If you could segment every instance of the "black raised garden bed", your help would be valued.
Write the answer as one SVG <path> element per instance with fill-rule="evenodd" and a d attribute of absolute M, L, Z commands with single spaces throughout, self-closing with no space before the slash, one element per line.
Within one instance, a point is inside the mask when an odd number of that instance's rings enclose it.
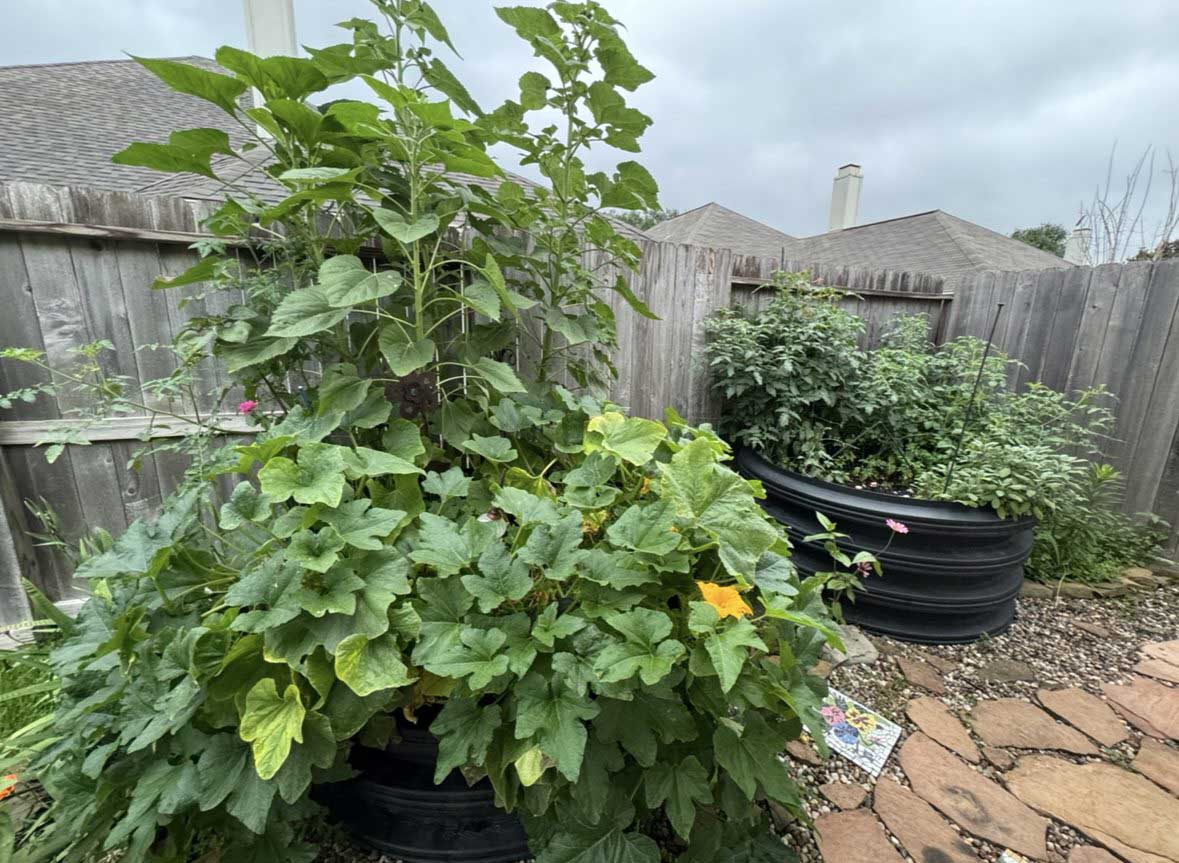
<path fill-rule="evenodd" d="M 352 780 L 318 787 L 316 797 L 358 842 L 405 863 L 432 863 L 452 861 L 467 863 L 512 863 L 532 857 L 523 828 L 517 817 L 495 806 L 493 789 L 486 778 L 470 787 L 458 771 L 454 771 L 438 786 L 433 780 L 438 749 L 436 738 L 423 725 L 398 724 L 401 739 L 382 750 L 358 747 L 353 750 L 351 761 L 360 774 Z"/>
<path fill-rule="evenodd" d="M 909 533 L 896 537 L 881 557 L 885 575 L 864 578 L 865 590 L 843 608 L 846 619 L 868 630 L 909 641 L 933 643 L 961 643 L 1004 631 L 1014 619 L 1016 599 L 1023 579 L 1023 565 L 1032 548 L 1034 519 L 1000 519 L 994 512 L 949 502 L 916 499 L 864 490 L 813 479 L 773 465 L 746 447 L 736 453 L 736 466 L 745 476 L 762 481 L 766 491 L 765 510 L 786 527 L 795 546 L 794 563 L 805 574 L 830 569 L 830 559 L 820 543 L 803 543 L 801 537 L 822 531 L 814 513 L 820 512 L 837 523 L 838 530 L 850 536 L 839 544 L 847 552 L 883 549 L 891 535 L 884 519 L 892 518 L 908 526 Z"/>

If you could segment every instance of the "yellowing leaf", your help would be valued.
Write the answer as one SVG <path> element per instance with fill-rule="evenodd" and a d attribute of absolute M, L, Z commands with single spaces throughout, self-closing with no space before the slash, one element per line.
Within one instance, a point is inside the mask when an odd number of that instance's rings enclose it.
<path fill-rule="evenodd" d="M 651 420 L 635 417 L 627 417 L 617 412 L 608 412 L 591 418 L 587 424 L 586 453 L 602 450 L 611 453 L 632 464 L 641 465 L 649 461 L 660 444 L 667 436 L 667 429 L 661 424 Z"/>
<path fill-rule="evenodd" d="M 735 586 L 723 586 L 708 582 L 696 581 L 697 585 L 701 591 L 704 601 L 716 610 L 720 618 L 731 616 L 735 618 L 741 618 L 752 614 L 752 610 L 742 597 Z"/>
<path fill-rule="evenodd" d="M 266 780 L 272 778 L 287 759 L 293 742 L 303 742 L 302 726 L 306 711 L 301 701 L 299 690 L 294 684 L 289 685 L 280 698 L 273 678 L 264 678 L 254 685 L 246 697 L 246 708 L 241 720 L 239 732 L 242 739 L 251 744 L 256 769 L 260 778 Z"/>

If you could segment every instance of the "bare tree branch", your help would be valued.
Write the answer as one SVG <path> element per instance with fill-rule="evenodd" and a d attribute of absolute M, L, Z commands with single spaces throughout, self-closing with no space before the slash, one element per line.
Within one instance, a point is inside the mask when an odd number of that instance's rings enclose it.
<path fill-rule="evenodd" d="M 1155 148 L 1151 145 L 1146 147 L 1131 168 L 1118 191 L 1113 188 L 1117 145 L 1116 140 L 1110 151 L 1104 183 L 1096 187 L 1090 204 L 1081 206 L 1077 226 L 1091 228 L 1090 260 L 1095 264 L 1120 262 L 1130 257 L 1134 245 L 1138 246 L 1138 258 L 1158 260 L 1163 257 L 1179 224 L 1179 172 L 1171 153 L 1167 151 L 1168 167 L 1159 173 L 1168 178 L 1164 217 L 1149 235 L 1145 221 L 1146 213 L 1158 203 L 1155 193 Z"/>

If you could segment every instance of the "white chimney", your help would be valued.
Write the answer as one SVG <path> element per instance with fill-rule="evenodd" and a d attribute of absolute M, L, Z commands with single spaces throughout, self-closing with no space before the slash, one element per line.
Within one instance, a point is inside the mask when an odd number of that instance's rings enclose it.
<path fill-rule="evenodd" d="M 287 56 L 298 56 L 298 46 L 296 36 L 293 0 L 244 0 L 244 9 L 249 50 L 256 55 L 263 57 L 280 55 Z"/>
<path fill-rule="evenodd" d="M 854 226 L 857 221 L 863 175 L 860 165 L 849 163 L 840 167 L 835 175 L 829 215 L 829 231 L 840 230 Z"/>
<path fill-rule="evenodd" d="M 1063 256 L 1063 260 L 1068 263 L 1080 266 L 1087 266 L 1091 265 L 1090 253 L 1092 238 L 1092 229 L 1088 227 L 1075 227 L 1067 239 Z"/>

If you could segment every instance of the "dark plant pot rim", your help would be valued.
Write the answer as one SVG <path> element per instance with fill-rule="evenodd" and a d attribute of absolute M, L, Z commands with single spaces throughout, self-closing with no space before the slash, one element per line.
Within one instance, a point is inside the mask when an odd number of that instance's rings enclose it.
<path fill-rule="evenodd" d="M 753 468 L 762 484 L 782 491 L 790 486 L 811 485 L 831 493 L 823 500 L 841 504 L 840 496 L 846 496 L 849 505 L 863 510 L 862 500 L 877 502 L 906 525 L 921 524 L 942 528 L 947 520 L 959 522 L 965 527 L 977 527 L 989 525 L 1006 526 L 1034 524 L 1035 520 L 1031 517 L 1003 518 L 989 508 L 968 506 L 957 501 L 901 496 L 821 479 L 775 464 L 749 447 L 737 446 L 734 450 L 737 462 Z"/>

